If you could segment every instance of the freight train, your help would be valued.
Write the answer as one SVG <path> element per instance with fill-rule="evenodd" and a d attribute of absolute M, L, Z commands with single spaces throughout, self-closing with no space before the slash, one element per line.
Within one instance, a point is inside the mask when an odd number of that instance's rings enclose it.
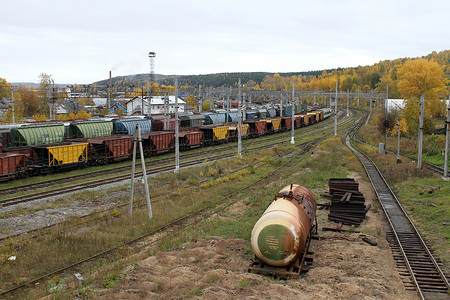
<path fill-rule="evenodd" d="M 150 118 L 117 119 L 109 118 L 90 120 L 80 120 L 67 123 L 22 124 L 6 128 L 0 129 L 0 180 L 6 180 L 39 174 L 46 174 L 68 169 L 80 168 L 90 165 L 96 165 L 105 164 L 130 158 L 136 125 L 140 126 L 145 156 L 156 155 L 160 153 L 174 151 L 175 143 L 175 118 L 154 117 Z M 179 117 L 179 140 L 180 150 L 184 150 L 228 142 L 237 140 L 237 112 L 209 112 L 201 114 L 183 115 Z M 291 111 L 287 110 L 282 113 L 287 116 L 275 117 L 275 110 L 268 109 L 246 112 L 246 120 L 242 122 L 241 133 L 244 138 L 252 138 L 291 129 Z M 332 112 L 327 109 L 294 115 L 294 127 L 298 128 L 312 124 L 329 117 Z"/>
<path fill-rule="evenodd" d="M 315 221 L 316 205 L 317 206 L 315 198 L 312 192 L 305 187 L 298 185 L 285 186 L 277 195 L 254 226 L 251 235 L 251 246 L 255 254 L 255 258 L 249 268 L 249 271 L 265 274 L 273 275 L 286 278 L 298 276 L 301 272 L 308 249 L 312 233 L 317 230 L 317 225 Z"/>

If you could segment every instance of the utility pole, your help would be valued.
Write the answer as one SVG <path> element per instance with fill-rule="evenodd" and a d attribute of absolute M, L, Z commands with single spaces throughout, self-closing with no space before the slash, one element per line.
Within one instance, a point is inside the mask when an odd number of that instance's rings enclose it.
<path fill-rule="evenodd" d="M 201 90 L 201 85 L 199 85 L 199 97 L 198 95 L 199 99 L 199 113 L 203 112 L 202 111 L 202 105 Z"/>
<path fill-rule="evenodd" d="M 332 91 L 330 87 L 330 92 L 329 103 L 329 107 L 331 111 L 332 108 Z"/>
<path fill-rule="evenodd" d="M 145 115 L 144 108 L 144 87 L 140 88 L 142 89 L 142 110 L 141 108 L 142 112 L 142 115 Z"/>
<path fill-rule="evenodd" d="M 336 86 L 335 103 L 335 110 L 334 127 L 334 136 L 337 136 L 337 110 L 338 94 L 338 83 L 336 80 Z"/>
<path fill-rule="evenodd" d="M 398 127 L 398 135 L 397 156 L 397 163 L 400 163 L 401 162 L 400 157 L 400 132 L 401 134 L 400 127 L 400 122 L 396 124 Z"/>
<path fill-rule="evenodd" d="M 230 97 L 232 90 L 231 86 L 230 85 L 229 90 L 227 97 L 227 122 L 231 122 L 231 119 L 229 119 L 230 107 L 231 103 L 230 101 Z"/>
<path fill-rule="evenodd" d="M 357 106 L 359 109 L 360 105 L 360 89 L 358 86 L 358 91 L 357 102 Z"/>
<path fill-rule="evenodd" d="M 422 157 L 423 137 L 423 133 L 424 113 L 424 100 L 425 96 L 423 93 L 420 97 L 420 111 L 419 122 L 418 145 L 418 157 L 417 168 L 422 168 Z"/>
<path fill-rule="evenodd" d="M 143 179 L 145 186 L 146 198 L 147 202 L 149 219 L 153 218 L 152 217 L 152 211 L 148 184 L 146 171 L 144 154 L 143 150 L 141 134 L 139 125 L 136 125 L 136 131 L 134 136 L 133 151 L 132 173 L 131 178 L 131 190 L 130 194 L 129 213 L 130 217 L 132 215 L 133 203 L 134 188 L 135 174 L 136 150 L 137 143 L 139 143 L 139 146 L 141 161 L 143 175 Z"/>
<path fill-rule="evenodd" d="M 152 91 L 153 93 L 152 87 L 152 83 L 155 82 L 155 61 L 156 53 L 151 51 L 149 52 L 150 64 L 150 82 L 148 90 L 148 95 L 149 107 L 150 107 L 148 116 L 149 114 L 150 118 L 152 114 Z"/>
<path fill-rule="evenodd" d="M 291 144 L 295 144 L 294 135 L 294 112 L 295 94 L 295 81 L 293 81 L 292 92 L 292 101 L 291 122 Z"/>
<path fill-rule="evenodd" d="M 107 104 L 108 114 L 106 115 L 110 116 L 111 101 L 110 97 L 111 99 L 112 87 L 111 89 L 112 85 L 112 73 L 110 70 L 109 75 L 109 82 L 108 91 Z"/>
<path fill-rule="evenodd" d="M 388 105 L 388 83 L 386 86 L 386 93 L 385 108 L 385 124 L 387 124 Z M 386 155 L 387 153 L 387 127 L 389 126 L 384 126 L 385 130 L 385 136 L 384 151 Z"/>
<path fill-rule="evenodd" d="M 349 114 L 349 90 L 347 90 L 347 96 L 346 111 L 346 115 L 348 118 Z"/>
<path fill-rule="evenodd" d="M 448 108 L 446 126 L 446 136 L 445 151 L 444 168 L 443 179 L 446 181 L 450 181 L 448 169 L 449 159 L 449 154 L 450 134 L 450 96 L 449 94 L 449 99 Z"/>
<path fill-rule="evenodd" d="M 241 144 L 241 126 L 242 121 L 241 110 L 241 80 L 239 77 L 238 84 L 238 154 L 239 158 L 242 158 L 241 149 L 242 145 Z"/>
<path fill-rule="evenodd" d="M 179 173 L 179 164 L 180 166 L 179 157 L 179 135 L 178 116 L 178 79 L 179 78 L 175 77 L 175 159 L 176 157 L 175 166 L 175 173 Z"/>
<path fill-rule="evenodd" d="M 243 109 L 242 120 L 245 121 L 246 119 L 246 93 L 245 91 L 242 95 L 242 105 Z"/>
<path fill-rule="evenodd" d="M 281 92 L 280 107 L 280 117 L 284 116 L 283 115 L 283 92 Z"/>
<path fill-rule="evenodd" d="M 12 123 L 15 124 L 15 112 L 14 97 L 14 88 L 15 87 L 11 86 L 11 92 L 12 108 Z"/>

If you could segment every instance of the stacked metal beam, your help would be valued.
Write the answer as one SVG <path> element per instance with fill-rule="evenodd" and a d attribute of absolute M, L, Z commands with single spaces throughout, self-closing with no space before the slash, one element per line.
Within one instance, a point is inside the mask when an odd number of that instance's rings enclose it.
<path fill-rule="evenodd" d="M 331 197 L 331 203 L 330 212 L 328 216 L 329 220 L 348 225 L 360 225 L 364 219 L 367 212 L 370 208 L 370 206 L 366 207 L 364 195 L 359 191 L 359 187 L 357 182 L 350 178 L 333 178 L 329 180 L 329 189 Z"/>

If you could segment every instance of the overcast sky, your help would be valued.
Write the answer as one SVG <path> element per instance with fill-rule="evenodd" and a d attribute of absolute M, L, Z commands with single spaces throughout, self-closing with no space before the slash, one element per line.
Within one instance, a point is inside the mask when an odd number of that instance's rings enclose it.
<path fill-rule="evenodd" d="M 1 6 L 2 10 L 0 21 L 0 76 L 10 82 L 38 82 L 42 72 L 52 75 L 56 83 L 89 83 L 108 78 L 110 69 L 115 76 L 149 72 L 150 66 L 148 51 L 156 51 L 155 74 L 203 74 L 225 72 L 249 72 L 253 71 L 290 72 L 315 70 L 373 64 L 382 60 L 426 55 L 433 51 L 450 49 L 450 0 L 433 1 L 361 0 L 357 1 L 345 0 L 249 1 L 179 0 L 141 0 L 76 1 L 56 0 L 4 0 Z"/>

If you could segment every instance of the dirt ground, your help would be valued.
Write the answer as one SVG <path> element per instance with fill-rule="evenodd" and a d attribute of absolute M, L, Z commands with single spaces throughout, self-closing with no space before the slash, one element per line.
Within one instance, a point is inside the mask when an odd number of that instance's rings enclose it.
<path fill-rule="evenodd" d="M 383 230 L 383 212 L 375 203 L 375 197 L 371 189 L 370 183 L 364 182 L 357 173 L 349 175 L 359 182 L 361 192 L 366 196 L 366 204 L 373 205 L 362 225 L 356 229 L 365 233 L 340 233 L 320 230 L 325 226 L 335 227 L 336 223 L 329 223 L 326 219 L 328 211 L 318 210 L 320 240 L 313 240 L 310 249 L 313 253 L 314 261 L 311 270 L 297 279 L 281 280 L 246 272 L 253 254 L 248 253 L 249 242 L 241 239 L 224 239 L 216 236 L 212 240 L 196 239 L 172 251 L 159 253 L 123 270 L 124 276 L 112 289 L 95 290 L 95 297 L 102 299 L 181 299 L 185 298 L 210 299 L 418 299 L 415 292 L 406 291 L 399 275 Z M 379 244 L 372 246 L 362 241 L 364 236 Z M 314 191 L 316 198 L 320 199 L 319 194 L 326 191 Z"/>

